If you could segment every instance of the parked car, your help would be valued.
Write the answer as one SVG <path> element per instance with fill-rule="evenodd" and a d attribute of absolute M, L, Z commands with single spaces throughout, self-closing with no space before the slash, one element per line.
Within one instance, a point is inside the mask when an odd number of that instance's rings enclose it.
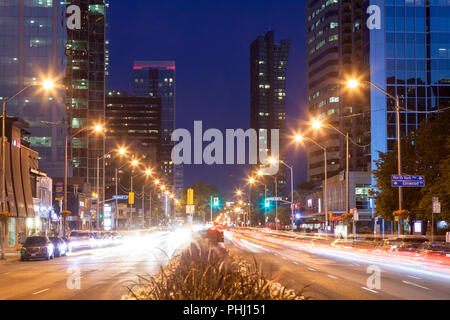
<path fill-rule="evenodd" d="M 72 249 L 75 250 L 85 249 L 92 248 L 96 246 L 96 242 L 91 232 L 87 231 L 72 231 L 69 236 L 69 240 L 72 246 Z"/>
<path fill-rule="evenodd" d="M 44 259 L 49 260 L 54 258 L 54 246 L 48 237 L 44 236 L 34 236 L 30 237 L 27 237 L 23 246 L 21 249 L 21 261 L 44 258 Z"/>
<path fill-rule="evenodd" d="M 50 241 L 53 243 L 54 249 L 54 253 L 55 257 L 57 257 L 66 256 L 67 252 L 68 251 L 66 242 L 62 239 L 58 237 L 49 237 Z"/>
<path fill-rule="evenodd" d="M 66 236 L 62 236 L 61 239 L 66 243 L 67 247 L 67 252 L 72 252 L 73 248 L 72 249 L 72 244 L 68 237 Z"/>

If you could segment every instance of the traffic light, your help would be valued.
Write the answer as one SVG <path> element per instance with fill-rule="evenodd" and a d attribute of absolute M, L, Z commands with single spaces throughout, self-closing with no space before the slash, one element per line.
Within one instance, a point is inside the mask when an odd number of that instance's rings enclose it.
<path fill-rule="evenodd" d="M 329 212 L 329 220 L 331 221 L 333 217 L 333 213 L 331 212 Z"/>
<path fill-rule="evenodd" d="M 266 208 L 270 207 L 270 200 L 269 199 L 265 199 L 265 206 Z"/>
<path fill-rule="evenodd" d="M 220 206 L 219 205 L 219 198 L 218 197 L 214 197 L 214 202 L 213 206 L 216 207 Z"/>

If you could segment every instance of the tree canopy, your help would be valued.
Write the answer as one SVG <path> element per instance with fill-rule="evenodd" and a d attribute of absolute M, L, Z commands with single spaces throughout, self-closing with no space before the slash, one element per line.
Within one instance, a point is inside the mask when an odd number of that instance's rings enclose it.
<path fill-rule="evenodd" d="M 198 181 L 183 191 L 180 197 L 177 209 L 179 216 L 186 217 L 187 191 L 190 188 L 194 190 L 194 201 L 195 209 L 194 220 L 198 221 L 202 221 L 206 215 L 206 220 L 209 220 L 211 196 L 216 197 L 223 199 L 223 197 L 216 186 L 211 184 L 207 184 L 202 181 Z"/>
<path fill-rule="evenodd" d="M 441 204 L 441 214 L 435 214 L 435 219 L 449 220 L 450 187 L 450 111 L 440 113 L 430 116 L 428 123 L 420 126 L 418 130 L 409 133 L 406 137 L 402 137 L 402 174 L 425 176 L 425 187 L 403 187 L 403 195 L 404 209 L 408 210 L 410 219 L 423 220 L 430 220 L 432 209 L 432 197 L 439 197 Z M 377 214 L 386 219 L 393 220 L 393 212 L 398 209 L 398 189 L 391 186 L 391 175 L 397 174 L 397 152 L 395 147 L 395 151 L 386 153 L 380 153 L 380 157 L 376 164 L 378 168 L 373 172 L 377 182 L 374 193 Z"/>

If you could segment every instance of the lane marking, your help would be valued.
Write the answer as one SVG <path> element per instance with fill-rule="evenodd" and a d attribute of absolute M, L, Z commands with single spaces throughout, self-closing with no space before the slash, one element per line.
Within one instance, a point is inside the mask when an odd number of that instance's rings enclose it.
<path fill-rule="evenodd" d="M 310 267 L 307 269 L 313 272 L 316 272 L 316 269 L 310 268 Z"/>
<path fill-rule="evenodd" d="M 31 295 L 37 295 L 41 293 L 45 292 L 49 290 L 49 288 L 45 289 L 44 289 L 40 291 L 34 293 Z"/>
<path fill-rule="evenodd" d="M 408 277 L 419 280 L 423 280 L 421 278 L 409 275 L 408 276 Z"/>
<path fill-rule="evenodd" d="M 373 293 L 379 293 L 377 291 L 367 288 L 363 286 L 361 288 L 367 291 L 369 291 Z"/>
<path fill-rule="evenodd" d="M 293 264 L 298 265 L 299 263 L 295 261 L 292 261 Z"/>
<path fill-rule="evenodd" d="M 337 277 L 330 275 L 326 275 L 329 277 L 335 279 L 337 279 Z"/>
<path fill-rule="evenodd" d="M 411 285 L 427 290 L 432 290 L 428 288 L 417 284 L 415 283 L 403 280 L 403 283 Z"/>

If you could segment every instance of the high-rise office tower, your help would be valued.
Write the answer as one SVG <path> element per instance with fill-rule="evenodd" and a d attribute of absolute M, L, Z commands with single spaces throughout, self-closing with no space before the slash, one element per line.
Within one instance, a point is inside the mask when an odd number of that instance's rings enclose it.
<path fill-rule="evenodd" d="M 106 98 L 106 117 L 108 120 L 108 127 L 106 139 L 107 152 L 117 150 L 121 147 L 128 149 L 131 155 L 136 155 L 140 161 L 142 166 L 146 166 L 154 168 L 154 164 L 160 162 L 161 108 L 161 99 L 156 97 L 139 97 L 131 96 L 124 92 L 120 91 L 109 91 Z M 106 199 L 110 199 L 115 193 L 113 176 L 114 178 L 115 168 L 123 165 L 123 160 L 116 154 L 107 159 Z M 130 172 L 127 168 L 123 172 Z M 129 182 L 124 183 L 128 187 Z"/>
<path fill-rule="evenodd" d="M 84 127 L 105 123 L 105 87 L 106 57 L 105 47 L 106 43 L 105 33 L 107 25 L 105 19 L 108 3 L 104 0 L 72 0 L 65 3 L 69 5 L 77 5 L 81 10 L 81 29 L 67 30 L 66 54 L 68 59 L 65 77 L 65 82 L 67 86 L 66 99 L 70 129 L 69 133 L 73 134 Z M 70 146 L 70 156 L 73 169 L 73 184 L 80 184 L 85 192 L 90 192 L 95 183 L 96 173 L 96 158 L 105 155 L 105 138 L 102 134 L 96 135 L 87 130 L 72 139 Z M 99 175 L 103 178 L 103 160 L 102 162 Z"/>
<path fill-rule="evenodd" d="M 372 82 L 393 95 L 400 97 L 401 115 L 401 136 L 417 129 L 418 125 L 427 118 L 427 113 L 450 105 L 450 28 L 447 22 L 450 6 L 449 1 L 421 1 L 389 0 L 385 1 L 347 0 L 307 0 L 306 5 L 308 84 L 308 110 L 311 116 L 318 116 L 350 135 L 352 142 L 350 146 L 350 171 L 368 171 L 375 168 L 378 152 L 394 151 L 396 143 L 395 101 L 373 87 L 366 85 L 352 91 L 345 86 L 346 80 L 354 77 Z M 330 176 L 345 168 L 345 140 L 334 131 L 326 130 L 316 136 L 328 149 L 328 172 Z M 310 181 L 321 181 L 323 177 L 323 152 L 311 144 L 308 153 L 308 176 Z"/>
<path fill-rule="evenodd" d="M 29 1 L 17 0 L 15 1 L 0 1 L 0 97 L 8 97 L 35 81 L 43 80 L 48 77 L 57 78 L 63 73 L 66 66 L 66 58 L 64 54 L 65 34 L 65 13 L 66 7 L 55 0 Z M 64 141 L 66 112 L 61 89 L 46 93 L 36 87 L 28 89 L 7 104 L 7 114 L 25 119 L 30 125 L 31 135 L 25 138 L 30 142 L 33 149 L 39 152 L 40 168 L 50 176 L 64 176 Z"/>
<path fill-rule="evenodd" d="M 166 183 L 173 192 L 179 192 L 182 188 L 183 179 L 182 166 L 174 166 L 171 157 L 171 152 L 174 144 L 171 140 L 171 135 L 175 128 L 175 119 L 176 69 L 174 61 L 134 61 L 134 74 L 133 93 L 135 96 L 148 97 L 157 97 L 161 99 L 161 116 L 162 120 L 161 133 L 161 137 L 160 160 L 159 169 Z"/>
<path fill-rule="evenodd" d="M 271 129 L 280 129 L 279 154 L 279 160 L 286 161 L 286 78 L 289 52 L 291 43 L 290 40 L 282 40 L 278 43 L 275 42 L 273 31 L 269 31 L 263 36 L 258 36 L 256 40 L 251 44 L 250 51 L 250 68 L 251 112 L 250 116 L 251 120 L 251 127 L 259 132 L 263 131 L 267 131 L 267 144 L 270 155 L 271 145 Z M 276 177 L 278 182 L 278 193 L 284 196 L 286 193 L 286 171 L 282 165 Z M 259 165 L 252 167 L 253 171 L 258 170 Z M 270 182 L 271 190 L 273 190 L 274 182 Z"/>

